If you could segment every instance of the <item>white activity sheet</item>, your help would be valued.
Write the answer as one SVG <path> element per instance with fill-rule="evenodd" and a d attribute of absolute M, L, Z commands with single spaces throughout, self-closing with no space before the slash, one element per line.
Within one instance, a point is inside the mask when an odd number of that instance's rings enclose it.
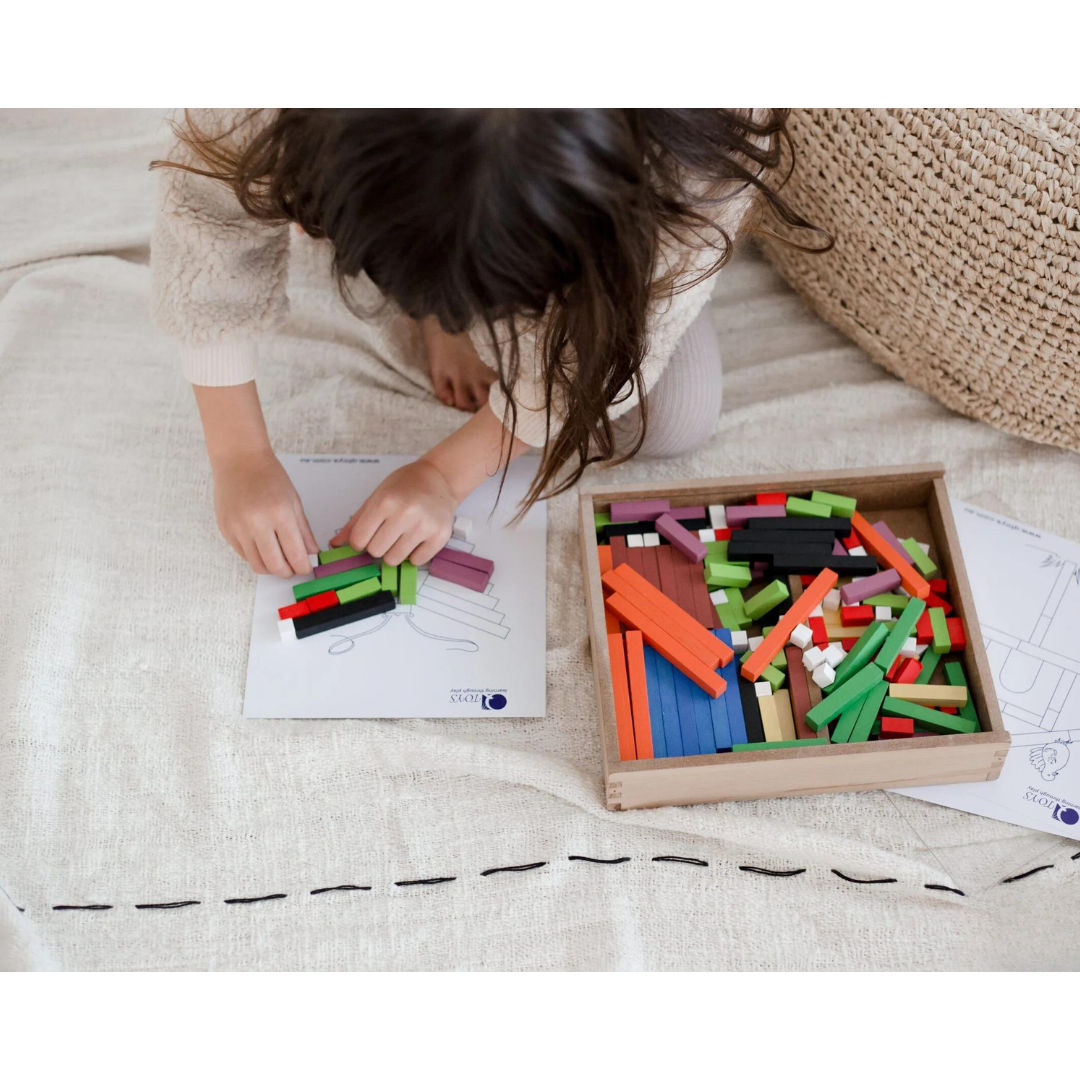
<path fill-rule="evenodd" d="M 483 594 L 419 572 L 416 605 L 398 605 L 393 611 L 292 642 L 280 640 L 276 610 L 293 602 L 292 585 L 302 580 L 260 576 L 257 582 L 243 716 L 253 718 L 344 718 L 543 717 L 545 710 L 546 628 L 546 505 L 538 502 L 520 522 L 509 525 L 535 473 L 536 458 L 523 458 L 511 464 L 498 502 L 499 475 L 489 480 L 466 499 L 457 512 L 474 523 L 469 542 L 453 540 L 450 545 L 494 561 L 495 569 Z M 317 540 L 322 548 L 387 475 L 415 458 L 398 455 L 364 456 L 282 454 L 280 458 L 300 496 Z"/>
<path fill-rule="evenodd" d="M 1013 741 L 1000 777 L 992 782 L 897 789 L 899 793 L 1071 838 L 1080 838 L 1080 545 L 960 501 L 952 500 L 963 557 L 970 577 L 980 626 L 1005 724 Z"/>

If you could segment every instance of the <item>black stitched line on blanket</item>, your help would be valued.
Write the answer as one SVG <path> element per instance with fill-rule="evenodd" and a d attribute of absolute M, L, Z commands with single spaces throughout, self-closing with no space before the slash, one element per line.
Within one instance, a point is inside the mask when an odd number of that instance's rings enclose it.
<path fill-rule="evenodd" d="M 741 871 L 752 872 L 768 876 L 783 877 L 790 877 L 799 875 L 806 872 L 806 868 L 801 868 L 789 870 L 775 870 L 748 865 L 741 865 L 737 868 Z"/>
<path fill-rule="evenodd" d="M 962 890 L 944 885 L 932 883 L 924 884 L 924 888 L 932 890 L 947 891 L 954 893 L 961 896 L 967 896 Z"/>
<path fill-rule="evenodd" d="M 1053 868 L 1053 864 L 1048 864 L 1039 866 L 1022 873 L 1004 879 L 999 883 L 1004 884 L 1019 881 L 1044 870 Z"/>
<path fill-rule="evenodd" d="M 896 883 L 898 879 L 894 878 L 872 879 L 858 879 L 850 877 L 835 869 L 830 870 L 835 875 L 850 883 L 865 884 L 877 884 Z"/>
<path fill-rule="evenodd" d="M 25 908 L 16 904 L 12 898 L 2 886 L 0 886 L 0 893 L 21 913 L 25 913 Z"/>
<path fill-rule="evenodd" d="M 738 870 L 776 877 L 792 877 L 806 873 L 806 868 L 777 870 L 749 865 L 739 865 Z M 479 874 L 483 877 L 506 872 L 523 872 L 549 865 L 545 860 L 532 863 L 486 869 Z M 188 900 L 172 902 L 135 904 L 137 910 L 162 910 L 201 905 L 201 900 Z M 567 861 L 581 861 L 595 864 L 614 865 L 632 861 L 630 856 L 606 859 L 570 854 Z M 707 861 L 685 856 L 665 855 L 652 857 L 653 862 L 671 862 L 706 867 L 710 866 Z M 896 878 L 870 879 L 859 879 L 851 877 L 836 869 L 830 869 L 833 874 L 850 883 L 861 884 L 888 884 L 898 882 Z M 287 894 L 280 893 L 257 897 L 227 898 L 224 904 L 247 904 L 286 898 Z M 53 911 L 67 911 L 82 910 L 97 911 L 114 909 L 112 904 L 62 905 L 52 905 Z M 396 886 L 403 886 L 438 884 L 456 881 L 456 877 L 449 876 L 393 882 Z M 371 891 L 372 886 L 341 885 L 310 890 L 310 896 L 336 891 Z M 1000 885 L 1022 880 L 1042 871 L 1053 868 L 1054 864 L 1046 864 L 1001 880 Z M 962 890 L 937 883 L 925 883 L 924 889 L 952 892 L 957 895 L 967 896 Z M 1070 861 L 1080 860 L 1080 850 L 1070 857 Z M 21 914 L 27 909 L 11 902 Z"/>

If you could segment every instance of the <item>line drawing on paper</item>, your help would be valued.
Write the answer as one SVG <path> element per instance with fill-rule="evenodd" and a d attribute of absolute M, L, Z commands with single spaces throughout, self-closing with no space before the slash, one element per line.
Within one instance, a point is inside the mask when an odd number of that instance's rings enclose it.
<path fill-rule="evenodd" d="M 1069 743 L 1059 740 L 1052 743 L 1035 747 L 1029 752 L 1029 762 L 1046 782 L 1054 781 L 1063 768 L 1068 764 L 1070 757 Z"/>
<path fill-rule="evenodd" d="M 1068 743 L 1080 740 L 1080 689 L 1077 684 L 1080 673 L 1080 565 L 1049 549 L 1029 544 L 1041 557 L 1034 572 L 1040 575 L 1044 599 L 1034 624 L 1023 637 L 988 624 L 980 623 L 1002 711 L 1008 717 L 1014 745 L 1032 745 L 1030 761 L 1044 779 L 1054 778 L 1069 759 Z M 1051 733 L 1057 740 L 1046 739 Z"/>

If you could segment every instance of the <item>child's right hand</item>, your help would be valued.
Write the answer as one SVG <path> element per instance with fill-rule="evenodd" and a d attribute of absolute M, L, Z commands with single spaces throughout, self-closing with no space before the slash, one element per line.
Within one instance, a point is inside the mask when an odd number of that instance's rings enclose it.
<path fill-rule="evenodd" d="M 276 456 L 268 448 L 231 456 L 214 462 L 214 496 L 217 521 L 221 533 L 237 553 L 259 574 L 271 573 L 284 578 L 311 573 L 309 554 L 316 554 L 319 550 L 295 488 Z"/>

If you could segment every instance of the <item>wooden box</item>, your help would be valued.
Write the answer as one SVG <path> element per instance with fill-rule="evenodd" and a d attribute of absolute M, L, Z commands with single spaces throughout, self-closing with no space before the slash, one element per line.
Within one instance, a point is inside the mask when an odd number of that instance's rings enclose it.
<path fill-rule="evenodd" d="M 586 597 L 608 809 L 626 809 L 815 793 L 990 780 L 1000 775 L 1010 738 L 1003 725 L 983 644 L 940 463 L 896 467 L 584 488 L 580 495 L 580 523 Z M 778 491 L 806 495 L 814 488 L 857 498 L 859 510 L 887 523 L 898 536 L 912 536 L 930 544 L 930 556 L 950 585 L 950 599 L 965 625 L 967 643 L 963 656 L 972 701 L 984 727 L 977 733 L 646 760 L 622 761 L 619 757 L 595 527 L 593 513 L 608 510 L 612 501 L 667 497 L 673 506 L 744 503 L 759 492 Z"/>

